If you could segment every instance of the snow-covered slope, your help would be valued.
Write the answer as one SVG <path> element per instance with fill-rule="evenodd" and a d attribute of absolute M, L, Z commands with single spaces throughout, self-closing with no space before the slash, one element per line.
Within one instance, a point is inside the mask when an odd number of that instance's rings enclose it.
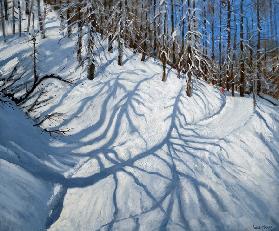
<path fill-rule="evenodd" d="M 64 171 L 68 168 L 67 164 L 62 163 L 69 161 L 70 157 L 59 154 L 59 152 L 53 153 L 51 146 L 52 139 L 48 135 L 44 134 L 39 129 L 32 127 L 32 121 L 28 120 L 23 113 L 14 106 L 7 103 L 1 103 L 0 108 L 0 193 L 0 230 L 41 230 L 45 225 L 45 221 L 49 211 L 48 202 L 51 196 L 52 188 L 52 182 L 44 179 Z M 59 163 L 59 159 L 64 160 Z"/>
<path fill-rule="evenodd" d="M 38 230 L 46 228 L 52 230 L 179 230 L 253 230 L 253 225 L 264 225 L 279 228 L 278 220 L 279 210 L 279 109 L 263 100 L 258 101 L 258 110 L 254 113 L 252 99 L 221 95 L 218 89 L 203 82 L 196 80 L 194 84 L 194 94 L 192 98 L 186 97 L 184 79 L 177 79 L 174 72 L 169 70 L 167 83 L 161 82 L 161 65 L 155 61 L 140 62 L 140 57 L 126 50 L 123 68 L 117 65 L 116 52 L 107 56 L 101 55 L 96 79 L 89 82 L 75 62 L 72 40 L 57 38 L 57 20 L 52 12 L 48 17 L 48 38 L 39 42 L 39 65 L 40 73 L 55 73 L 74 80 L 73 85 L 48 82 L 49 96 L 55 96 L 51 103 L 36 110 L 33 116 L 55 112 L 63 113 L 63 117 L 56 121 L 44 121 L 43 126 L 49 129 L 70 129 L 66 136 L 51 137 L 36 127 L 15 106 L 1 103 L 0 112 L 0 230 Z M 8 44 L 1 44 L 0 53 L 2 67 L 15 58 L 26 65 L 25 53 L 30 49 L 27 44 L 9 40 Z"/>

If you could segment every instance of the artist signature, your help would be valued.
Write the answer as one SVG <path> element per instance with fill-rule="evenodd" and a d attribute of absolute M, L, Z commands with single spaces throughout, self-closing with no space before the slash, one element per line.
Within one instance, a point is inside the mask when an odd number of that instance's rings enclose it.
<path fill-rule="evenodd" d="M 254 230 L 272 230 L 273 228 L 273 226 L 271 225 L 253 225 Z"/>

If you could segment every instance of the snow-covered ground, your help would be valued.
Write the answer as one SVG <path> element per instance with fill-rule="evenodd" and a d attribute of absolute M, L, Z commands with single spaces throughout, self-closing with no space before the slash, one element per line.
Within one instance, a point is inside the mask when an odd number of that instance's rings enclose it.
<path fill-rule="evenodd" d="M 161 81 L 161 65 L 156 61 L 140 62 L 140 57 L 127 50 L 123 68 L 117 65 L 116 53 L 100 57 L 96 80 L 88 81 L 75 61 L 74 40 L 59 36 L 59 27 L 55 14 L 50 12 L 47 19 L 47 38 L 38 43 L 39 57 L 39 74 L 54 73 L 75 81 L 72 85 L 56 82 L 49 82 L 46 87 L 49 91 L 48 96 L 53 98 L 49 104 L 34 111 L 33 116 L 56 112 L 64 114 L 58 121 L 44 121 L 43 127 L 50 129 L 70 129 L 66 136 L 50 136 L 39 128 L 33 126 L 34 122 L 13 104 L 0 103 L 0 230 L 74 230 L 144 230 L 252 230 L 257 226 L 271 226 L 275 230 L 279 229 L 279 108 L 260 98 L 257 110 L 253 111 L 253 103 L 250 97 L 240 98 L 221 95 L 217 88 L 198 80 L 194 84 L 194 95 L 190 98 L 186 97 L 184 80 L 176 78 L 176 74 L 169 70 L 167 83 Z M 0 43 L 0 63 L 1 71 L 7 71 L 16 58 L 23 65 L 30 65 L 28 58 L 32 47 L 23 39 L 11 38 L 6 44 Z"/>

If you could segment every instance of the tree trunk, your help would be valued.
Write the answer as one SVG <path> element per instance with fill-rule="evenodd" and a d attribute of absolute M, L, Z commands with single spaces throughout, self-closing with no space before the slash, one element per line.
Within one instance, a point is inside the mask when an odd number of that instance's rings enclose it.
<path fill-rule="evenodd" d="M 32 39 L 33 43 L 33 75 L 34 81 L 33 86 L 35 86 L 38 80 L 37 67 L 37 59 L 36 54 L 37 56 L 36 43 L 36 37 L 34 34 Z"/>
<path fill-rule="evenodd" d="M 8 0 L 4 0 L 4 11 L 5 19 L 7 22 L 8 18 Z"/>
<path fill-rule="evenodd" d="M 157 31 L 156 17 L 156 13 L 157 1 L 155 0 L 153 2 L 153 17 L 154 15 L 153 22 L 153 34 L 154 38 L 153 45 L 153 56 L 156 57 L 157 51 L 157 35 L 156 31 Z"/>
<path fill-rule="evenodd" d="M 181 54 L 185 53 L 184 52 L 185 46 L 185 19 L 184 14 L 185 8 L 185 4 L 184 0 L 181 0 L 182 7 L 181 18 L 182 25 L 181 28 L 181 40 L 182 38 L 181 45 Z"/>
<path fill-rule="evenodd" d="M 222 86 L 222 72 L 221 74 L 222 70 L 222 3 L 220 0 L 219 20 L 219 86 Z"/>
<path fill-rule="evenodd" d="M 15 0 L 12 0 L 12 22 L 13 30 L 12 28 L 13 32 L 13 35 L 15 35 Z"/>
<path fill-rule="evenodd" d="M 228 35 L 227 42 L 227 63 L 226 80 L 226 88 L 228 92 L 230 89 L 230 80 L 231 82 L 230 76 L 231 76 L 230 72 L 231 54 L 231 0 L 227 0 L 227 37 Z"/>
<path fill-rule="evenodd" d="M 208 54 L 207 45 L 207 21 L 206 4 L 206 0 L 204 0 L 203 3 L 203 34 L 203 54 L 206 59 Z M 201 67 L 203 72 L 204 80 L 207 81 L 208 69 L 206 64 L 205 61 L 202 61 L 201 63 Z"/>
<path fill-rule="evenodd" d="M 212 9 L 211 16 L 211 57 L 214 62 L 215 59 L 215 14 L 214 16 L 215 12 L 215 1 L 212 1 L 212 7 L 211 11 Z"/>
<path fill-rule="evenodd" d="M 108 42 L 108 52 L 112 53 L 113 51 L 113 37 L 112 32 L 111 30 L 113 29 L 109 28 L 109 32 L 107 33 L 109 33 Z M 110 1 L 108 2 L 109 10 L 109 14 L 111 14 L 112 8 L 112 1 Z M 112 28 L 112 25 L 108 25 L 111 26 Z"/>
<path fill-rule="evenodd" d="M 33 10 L 34 0 L 31 0 L 31 3 L 28 16 L 27 33 L 28 31 L 29 33 L 30 29 L 31 17 Z M 29 7 L 29 2 L 28 5 Z"/>
<path fill-rule="evenodd" d="M 93 56 L 94 42 L 94 30 L 93 23 L 91 20 L 89 28 L 88 43 L 88 67 L 87 76 L 89 80 L 93 80 L 95 77 L 95 61 Z"/>
<path fill-rule="evenodd" d="M 67 9 L 66 13 L 67 21 L 67 36 L 70 37 L 72 32 L 71 23 L 71 11 L 72 9 L 70 7 L 70 0 L 67 0 Z"/>
<path fill-rule="evenodd" d="M 257 93 L 259 94 L 261 90 L 261 84 L 260 75 L 261 69 L 260 58 L 261 40 L 261 31 L 260 14 L 260 2 L 261 1 L 257 0 L 256 5 L 257 3 L 257 85 Z"/>
<path fill-rule="evenodd" d="M 171 0 L 171 26 L 172 40 L 173 38 L 172 45 L 172 61 L 173 65 L 176 65 L 176 38 L 174 35 L 175 25 L 174 16 L 175 12 L 174 14 L 174 9 L 175 5 L 174 4 L 174 0 Z"/>
<path fill-rule="evenodd" d="M 162 44 L 163 42 L 163 51 L 161 51 L 161 59 L 163 66 L 163 73 L 162 80 L 164 83 L 167 79 L 166 69 L 167 61 L 167 30 L 168 22 L 167 18 L 168 20 L 167 13 L 167 5 L 165 2 L 165 8 L 164 17 L 163 22 L 164 20 L 164 26 L 163 39 Z"/>
<path fill-rule="evenodd" d="M 78 33 L 77 50 L 77 59 L 80 65 L 82 62 L 82 43 L 83 31 L 82 27 L 83 27 L 81 11 L 81 5 L 82 1 L 80 0 L 78 0 L 77 14 L 78 22 Z"/>
<path fill-rule="evenodd" d="M 148 15 L 147 8 L 144 9 L 143 3 L 142 1 L 142 6 L 141 11 L 142 9 L 141 25 L 141 39 L 143 40 L 142 51 L 141 61 L 145 61 L 147 49 L 147 45 L 146 43 L 147 37 L 148 27 L 147 29 L 148 25 L 147 26 L 148 22 Z M 145 26 L 142 24 L 144 23 L 143 16 L 144 10 L 145 12 Z"/>
<path fill-rule="evenodd" d="M 167 79 L 166 68 L 167 60 L 166 53 L 164 52 L 162 52 L 161 57 L 161 59 L 163 67 L 163 73 L 162 80 L 164 83 Z"/>
<path fill-rule="evenodd" d="M 38 12 L 39 28 L 41 33 L 41 37 L 44 38 L 45 38 L 44 23 L 41 11 L 41 1 L 39 0 L 37 0 L 37 8 Z"/>
<path fill-rule="evenodd" d="M 234 25 L 235 29 L 234 36 L 233 53 L 233 57 L 231 71 L 231 79 L 232 83 L 231 84 L 232 96 L 235 96 L 235 76 L 233 63 L 234 65 L 234 62 L 236 66 L 236 60 L 237 44 L 237 29 L 236 14 L 234 14 Z"/>
<path fill-rule="evenodd" d="M 240 96 L 243 97 L 244 97 L 245 91 L 245 71 L 244 54 L 244 21 L 243 6 L 244 0 L 241 0 L 240 5 L 240 49 L 241 55 L 240 53 L 241 58 L 240 63 Z"/>
<path fill-rule="evenodd" d="M 25 0 L 25 14 L 28 15 L 30 14 L 30 10 L 29 12 L 30 9 L 29 8 L 29 1 L 31 0 Z M 20 1 L 21 0 L 19 0 L 19 1 Z"/>
<path fill-rule="evenodd" d="M 119 24 L 118 41 L 118 65 L 121 66 L 123 65 L 123 43 L 122 38 L 123 40 L 122 36 L 123 28 L 123 11 L 122 7 L 123 5 L 122 1 L 124 0 L 120 0 L 119 5 L 119 14 L 120 20 Z"/>
<path fill-rule="evenodd" d="M 188 71 L 186 82 L 186 95 L 189 97 L 193 96 L 192 95 L 192 74 L 193 76 L 192 69 L 192 65 L 193 59 L 192 48 L 191 46 L 193 41 L 192 40 L 194 39 L 191 32 L 192 32 L 193 26 L 192 24 L 195 24 L 195 22 L 192 23 L 192 20 L 190 20 L 190 16 L 192 15 L 191 8 L 191 0 L 188 0 L 188 30 L 189 34 L 187 40 L 187 62 L 186 60 L 187 66 L 187 73 Z M 193 10 L 195 10 L 194 7 L 194 3 L 193 6 Z"/>
<path fill-rule="evenodd" d="M 145 21 L 145 29 L 144 38 L 143 47 L 143 51 L 141 61 L 145 61 L 146 60 L 147 50 L 148 49 L 147 46 L 148 29 L 148 11 L 146 8 Z"/>
<path fill-rule="evenodd" d="M 211 12 L 211 24 L 210 22 L 211 28 L 211 58 L 214 65 L 215 61 L 215 0 L 212 0 L 211 3 L 211 10 L 210 8 Z M 216 84 L 216 76 L 213 70 L 213 77 L 212 84 Z"/>
<path fill-rule="evenodd" d="M 22 13 L 21 6 L 21 2 L 22 1 L 18 0 L 18 11 L 19 25 L 19 35 L 21 38 L 22 30 Z"/>
<path fill-rule="evenodd" d="M 177 77 L 180 78 L 181 76 L 181 70 L 182 70 L 185 68 L 183 67 L 184 63 L 184 59 L 185 45 L 185 17 L 184 19 L 185 13 L 185 4 L 184 0 L 181 0 L 181 4 L 180 21 L 180 25 L 181 33 L 180 31 L 181 37 L 181 45 L 178 57 L 179 57 L 178 60 L 179 58 L 177 65 Z"/>
<path fill-rule="evenodd" d="M 6 34 L 5 23 L 3 9 L 4 11 L 3 7 L 3 3 L 4 2 L 0 1 L 0 17 L 1 15 L 0 19 L 1 17 L 2 32 L 4 40 L 5 43 L 6 40 Z"/>

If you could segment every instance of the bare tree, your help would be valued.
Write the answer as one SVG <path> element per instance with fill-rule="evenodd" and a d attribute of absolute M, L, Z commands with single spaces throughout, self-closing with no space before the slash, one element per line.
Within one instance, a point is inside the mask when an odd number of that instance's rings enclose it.
<path fill-rule="evenodd" d="M 123 34 L 124 16 L 125 12 L 124 14 L 123 4 L 123 0 L 119 0 L 119 12 L 118 14 L 119 16 L 118 33 L 117 37 L 118 43 L 118 65 L 122 66 L 123 64 L 123 51 L 124 47 L 123 40 Z"/>
<path fill-rule="evenodd" d="M 6 35 L 5 20 L 4 15 L 3 11 L 4 11 L 3 1 L 1 0 L 0 3 L 0 12 L 1 20 L 2 24 L 1 22 L 2 28 L 2 32 L 4 40 L 5 42 L 6 40 Z"/>
<path fill-rule="evenodd" d="M 18 21 L 19 31 L 19 35 L 21 38 L 22 30 L 22 13 L 21 6 L 21 2 L 22 1 L 18 0 L 18 19 L 19 23 Z"/>
<path fill-rule="evenodd" d="M 244 0 L 241 0 L 240 3 L 240 96 L 243 97 L 245 93 L 246 82 L 245 77 L 245 71 L 244 54 L 244 13 L 243 8 Z"/>
<path fill-rule="evenodd" d="M 227 63 L 226 80 L 226 88 L 228 92 L 230 89 L 231 73 L 230 75 L 231 57 L 231 0 L 227 0 Z"/>

